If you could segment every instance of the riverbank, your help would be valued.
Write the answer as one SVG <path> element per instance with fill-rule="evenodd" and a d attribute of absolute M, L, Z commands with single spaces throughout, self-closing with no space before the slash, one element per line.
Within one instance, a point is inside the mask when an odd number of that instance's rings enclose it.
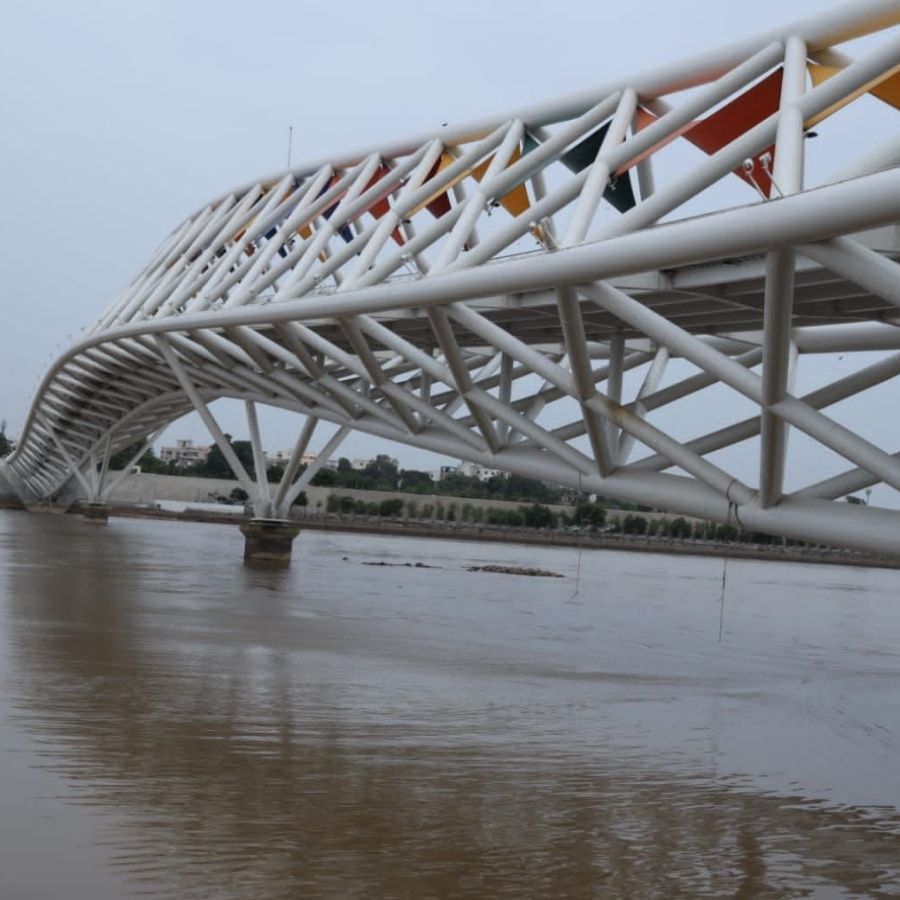
<path fill-rule="evenodd" d="M 306 530 L 378 534 L 512 544 L 573 547 L 589 550 L 610 550 L 770 561 L 796 562 L 893 569 L 900 569 L 900 560 L 834 548 L 751 544 L 615 534 L 596 534 L 429 521 L 308 513 L 294 519 Z M 112 506 L 109 514 L 114 517 L 143 518 L 231 525 L 239 525 L 243 517 L 189 509 L 179 512 L 137 506 Z M 69 512 L 78 512 L 78 507 L 72 507 Z"/>

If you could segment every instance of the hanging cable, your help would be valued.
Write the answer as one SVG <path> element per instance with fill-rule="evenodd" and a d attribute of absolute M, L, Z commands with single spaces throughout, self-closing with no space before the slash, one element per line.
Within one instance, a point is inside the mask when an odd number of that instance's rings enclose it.
<path fill-rule="evenodd" d="M 772 166 L 772 157 L 770 153 L 765 153 L 760 158 L 760 163 L 763 170 L 769 178 L 771 183 L 778 192 L 779 197 L 784 197 L 784 193 L 776 181 L 774 177 Z"/>
<path fill-rule="evenodd" d="M 755 161 L 750 157 L 743 162 L 742 167 L 745 175 L 747 179 L 757 191 L 762 199 L 767 200 L 769 199 L 757 181 L 754 176 Z"/>
<path fill-rule="evenodd" d="M 718 643 L 721 644 L 723 639 L 724 614 L 725 606 L 725 599 L 728 557 L 726 552 L 723 556 L 723 561 L 721 585 L 720 606 L 720 613 L 718 635 Z"/>
<path fill-rule="evenodd" d="M 583 546 L 579 535 L 576 571 L 576 577 L 575 590 L 569 599 L 571 600 L 576 598 L 580 592 L 581 570 L 582 562 Z M 579 470 L 578 477 L 578 495 L 577 502 L 580 502 L 582 491 L 582 474 Z M 577 504 L 576 506 L 576 516 L 577 514 Z M 579 527 L 581 523 L 579 519 Z"/>
<path fill-rule="evenodd" d="M 727 573 L 728 554 L 727 549 L 723 551 L 723 562 L 720 597 L 720 612 L 718 636 L 718 643 L 721 644 L 723 639 L 725 600 Z M 730 499 L 730 493 L 731 489 L 737 482 L 733 478 L 726 491 L 726 495 L 729 504 L 727 524 L 731 525 L 733 520 L 735 525 L 739 530 L 743 527 L 741 522 L 737 503 Z"/>

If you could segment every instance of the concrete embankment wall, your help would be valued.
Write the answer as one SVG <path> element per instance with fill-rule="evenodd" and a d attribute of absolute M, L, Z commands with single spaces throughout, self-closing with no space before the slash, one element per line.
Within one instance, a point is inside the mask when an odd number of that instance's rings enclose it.
<path fill-rule="evenodd" d="M 232 490 L 240 486 L 236 480 L 162 475 L 140 473 L 127 475 L 111 497 L 109 502 L 150 504 L 162 500 L 179 501 L 189 503 L 207 503 L 219 496 L 228 497 Z M 469 499 L 435 495 L 359 490 L 337 487 L 309 487 L 305 490 L 309 501 L 307 510 L 312 513 L 324 511 L 330 494 L 375 503 L 398 497 L 406 504 L 415 503 L 418 516 L 422 516 L 425 507 L 441 505 L 445 512 L 454 509 L 456 521 L 460 520 L 463 507 L 467 505 L 473 508 L 517 509 L 526 504 L 520 501 L 509 501 L 482 499 Z M 553 511 L 571 516 L 575 512 L 572 506 L 549 504 Z M 638 514 L 649 520 L 671 518 L 672 514 L 643 512 Z M 609 516 L 623 516 L 629 513 L 610 510 Z M 698 521 L 689 517 L 685 517 L 689 522 Z"/>
<path fill-rule="evenodd" d="M 111 503 L 133 503 L 150 504 L 162 500 L 180 501 L 190 503 L 206 503 L 218 496 L 228 497 L 233 490 L 241 485 L 235 480 L 148 474 L 141 473 L 127 475 L 110 498 Z M 325 510 L 329 495 L 350 497 L 356 500 L 379 503 L 388 499 L 399 498 L 405 503 L 415 503 L 420 513 L 424 506 L 441 504 L 446 511 L 454 507 L 458 519 L 463 506 L 467 504 L 473 507 L 518 509 L 523 503 L 497 500 L 469 499 L 397 492 L 358 490 L 336 487 L 317 487 L 311 486 L 306 488 L 309 512 Z M 551 509 L 571 515 L 572 507 L 560 505 L 550 505 Z"/>

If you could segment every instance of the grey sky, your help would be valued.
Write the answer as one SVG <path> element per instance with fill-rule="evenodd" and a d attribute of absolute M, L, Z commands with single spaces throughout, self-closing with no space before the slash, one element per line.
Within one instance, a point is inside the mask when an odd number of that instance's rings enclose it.
<path fill-rule="evenodd" d="M 821 0 L 756 0 L 751 4 L 705 0 L 655 0 L 619 5 L 572 1 L 491 0 L 347 2 L 146 2 L 45 0 L 40 3 L 10 2 L 3 11 L 4 53 L 0 59 L 3 209 L 0 242 L 3 322 L 0 415 L 17 435 L 38 381 L 50 360 L 130 281 L 165 235 L 191 211 L 222 191 L 285 165 L 287 124 L 294 125 L 294 162 L 470 119 L 583 88 L 686 56 L 821 10 Z M 437 458 L 356 434 L 345 445 L 346 456 L 365 456 L 388 449 L 408 465 L 434 466 Z M 844 412 L 849 420 L 889 445 L 898 437 L 875 413 L 877 399 Z M 296 424 L 281 413 L 263 419 L 268 447 L 290 446 Z M 823 173 L 841 167 L 841 141 L 831 142 L 810 168 Z M 739 448 L 721 459 L 751 478 L 756 452 Z M 207 441 L 202 425 L 191 417 L 167 433 Z M 842 468 L 841 462 L 816 459 L 813 468 L 827 473 Z M 239 435 L 245 427 L 226 409 L 222 422 Z M 722 390 L 712 404 L 734 410 L 731 394 Z M 735 183 L 736 203 L 751 200 Z M 854 119 L 844 120 L 850 147 Z"/>

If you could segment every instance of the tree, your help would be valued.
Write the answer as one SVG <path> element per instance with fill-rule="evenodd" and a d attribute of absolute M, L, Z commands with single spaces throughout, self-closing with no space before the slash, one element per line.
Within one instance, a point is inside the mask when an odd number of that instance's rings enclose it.
<path fill-rule="evenodd" d="M 340 457 L 337 466 L 337 472 L 342 473 L 352 472 L 353 470 L 350 460 L 345 457 Z"/>
<path fill-rule="evenodd" d="M 312 486 L 317 486 L 332 487 L 336 485 L 337 481 L 335 473 L 331 470 L 326 468 L 322 468 L 316 472 L 311 481 Z"/>
<path fill-rule="evenodd" d="M 229 499 L 236 502 L 245 502 L 250 498 L 246 491 L 239 487 L 235 487 L 229 494 Z"/>
<path fill-rule="evenodd" d="M 467 498 L 482 498 L 488 496 L 486 485 L 476 478 L 456 473 L 444 476 L 436 485 L 436 492 L 442 495 Z"/>
<path fill-rule="evenodd" d="M 11 452 L 12 446 L 10 442 L 3 431 L 0 431 L 0 457 L 3 457 L 7 455 Z"/>
<path fill-rule="evenodd" d="M 718 525 L 716 537 L 719 542 L 734 542 L 739 538 L 738 529 L 733 526 L 732 525 Z"/>
<path fill-rule="evenodd" d="M 435 484 L 431 474 L 423 471 L 413 470 L 405 470 L 400 473 L 400 481 L 399 488 L 405 492 L 425 494 L 434 493 Z"/>
<path fill-rule="evenodd" d="M 606 521 L 606 509 L 599 503 L 584 501 L 577 505 L 575 513 L 575 519 L 578 524 L 582 526 L 589 526 L 592 528 L 602 528 Z"/>
<path fill-rule="evenodd" d="M 645 517 L 629 514 L 624 518 L 623 525 L 623 530 L 625 534 L 644 535 L 647 531 L 647 521 Z"/>
<path fill-rule="evenodd" d="M 380 453 L 375 459 L 370 461 L 362 471 L 363 478 L 371 482 L 371 486 L 367 485 L 368 489 L 381 490 L 396 490 L 399 480 L 399 471 L 395 462 L 388 456 Z"/>
<path fill-rule="evenodd" d="M 379 515 L 383 517 L 397 517 L 402 515 L 403 507 L 403 500 L 399 498 L 392 498 L 381 501 L 379 505 Z"/>
<path fill-rule="evenodd" d="M 154 454 L 153 448 L 149 448 L 135 464 L 139 466 L 142 472 L 153 474 L 164 474 L 169 472 L 170 464 L 161 460 Z M 142 446 L 143 441 L 139 441 L 110 456 L 109 466 L 110 470 L 121 470 L 125 468 Z"/>
<path fill-rule="evenodd" d="M 234 474 L 219 446 L 215 443 L 210 449 L 204 464 L 197 467 L 197 474 L 202 474 L 207 477 L 227 479 L 233 478 Z M 255 469 L 253 459 L 252 444 L 248 441 L 232 441 L 231 436 L 226 434 L 226 438 L 238 459 L 252 479 L 255 478 Z"/>
<path fill-rule="evenodd" d="M 533 504 L 528 507 L 521 507 L 520 510 L 525 526 L 533 528 L 548 528 L 555 527 L 556 523 L 556 516 L 549 507 L 541 504 Z"/>

